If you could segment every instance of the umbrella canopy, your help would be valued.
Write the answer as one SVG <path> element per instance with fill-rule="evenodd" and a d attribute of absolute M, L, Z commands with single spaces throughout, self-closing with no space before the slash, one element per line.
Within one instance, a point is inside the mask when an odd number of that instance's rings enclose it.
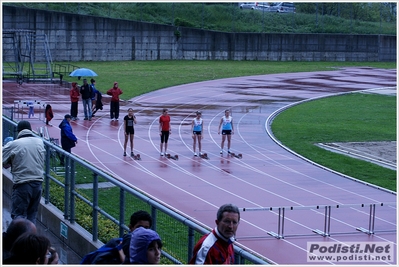
<path fill-rule="evenodd" d="M 85 68 L 80 68 L 73 71 L 69 74 L 69 76 L 74 77 L 80 77 L 87 76 L 91 77 L 94 76 L 98 76 L 93 70 Z"/>

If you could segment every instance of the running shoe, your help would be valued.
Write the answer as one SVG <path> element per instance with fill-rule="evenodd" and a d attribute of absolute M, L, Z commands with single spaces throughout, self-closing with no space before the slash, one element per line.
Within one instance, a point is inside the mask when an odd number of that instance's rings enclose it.
<path fill-rule="evenodd" d="M 164 153 L 162 152 L 159 154 L 162 156 L 164 156 Z"/>
<path fill-rule="evenodd" d="M 222 151 L 221 149 L 220 154 L 223 154 L 223 150 Z"/>
<path fill-rule="evenodd" d="M 134 156 L 134 154 L 132 150 L 131 155 L 133 158 Z"/>
<path fill-rule="evenodd" d="M 194 153 L 194 156 L 197 157 L 197 153 Z"/>
<path fill-rule="evenodd" d="M 125 153 L 124 151 L 123 156 L 127 156 L 126 151 Z"/>

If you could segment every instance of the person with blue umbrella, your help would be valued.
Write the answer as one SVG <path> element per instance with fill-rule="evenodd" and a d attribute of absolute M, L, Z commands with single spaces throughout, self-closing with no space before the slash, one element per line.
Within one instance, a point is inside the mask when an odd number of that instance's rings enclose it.
<path fill-rule="evenodd" d="M 87 82 L 87 79 L 83 79 L 83 84 L 80 89 L 80 93 L 82 97 L 82 99 L 84 110 L 84 120 L 88 120 L 91 121 L 92 115 L 92 99 L 91 101 L 92 93 L 92 89 Z"/>

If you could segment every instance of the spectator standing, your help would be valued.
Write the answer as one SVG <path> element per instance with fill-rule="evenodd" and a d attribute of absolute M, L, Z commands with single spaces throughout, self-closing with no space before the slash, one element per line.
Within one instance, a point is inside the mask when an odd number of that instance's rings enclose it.
<path fill-rule="evenodd" d="M 124 92 L 118 87 L 118 83 L 116 82 L 114 82 L 114 84 L 113 88 L 112 88 L 107 91 L 107 95 L 110 95 L 111 97 L 110 110 L 110 114 L 111 120 L 115 120 L 117 121 L 119 117 L 120 103 L 119 104 L 120 101 L 119 96 Z"/>
<path fill-rule="evenodd" d="M 231 137 L 234 132 L 233 119 L 231 115 L 230 117 L 230 110 L 226 109 L 225 111 L 225 115 L 221 118 L 218 130 L 218 134 L 220 134 L 220 130 L 222 126 L 222 137 L 220 154 L 223 154 L 224 145 L 227 135 L 227 143 L 228 153 L 231 153 L 230 149 L 231 147 Z"/>
<path fill-rule="evenodd" d="M 139 227 L 133 231 L 132 234 L 130 246 L 130 253 L 129 264 L 159 264 L 161 255 L 162 243 L 161 239 L 155 231 L 141 227 Z"/>
<path fill-rule="evenodd" d="M 20 236 L 25 233 L 30 233 L 35 234 L 37 233 L 37 229 L 34 223 L 29 220 L 24 218 L 17 218 L 13 220 L 12 220 L 6 231 L 7 232 L 3 232 L 2 246 L 3 252 L 3 260 L 4 260 L 11 256 L 11 248 L 15 240 Z"/>
<path fill-rule="evenodd" d="M 126 150 L 128 141 L 130 140 L 131 151 L 131 155 L 133 158 L 134 154 L 133 151 L 134 143 L 133 138 L 134 140 L 134 124 L 136 124 L 137 123 L 136 118 L 133 112 L 133 109 L 131 108 L 128 109 L 128 113 L 124 118 L 124 132 L 125 136 L 124 147 L 124 152 L 123 156 L 126 156 Z"/>
<path fill-rule="evenodd" d="M 63 121 L 60 123 L 59 127 L 61 130 L 61 145 L 64 150 L 70 153 L 71 153 L 71 148 L 75 147 L 78 142 L 77 138 L 73 133 L 72 126 L 71 128 L 70 122 L 72 118 L 72 116 L 68 114 L 67 113 L 64 117 Z M 65 156 L 62 154 L 60 158 L 60 163 L 63 167 L 65 163 L 64 160 Z"/>
<path fill-rule="evenodd" d="M 92 86 L 93 90 L 92 105 L 93 103 L 92 110 L 92 116 L 94 116 L 94 115 L 98 110 L 102 110 L 103 109 L 102 96 L 101 92 L 95 88 L 95 80 L 93 79 L 91 79 Z"/>
<path fill-rule="evenodd" d="M 52 119 L 54 117 L 51 105 L 47 104 L 45 110 L 46 125 L 48 125 L 53 126 L 50 124 L 49 123 Z"/>
<path fill-rule="evenodd" d="M 71 105 L 70 113 L 72 117 L 73 122 L 74 121 L 79 119 L 78 116 L 78 103 L 80 94 L 78 85 L 76 82 L 72 82 L 72 87 L 70 91 L 70 95 Z"/>
<path fill-rule="evenodd" d="M 193 257 L 189 263 L 192 264 L 234 264 L 234 251 L 233 244 L 240 219 L 240 213 L 238 207 L 232 204 L 225 204 L 218 209 L 216 223 L 217 226 L 209 234 L 202 236 L 194 248 Z"/>
<path fill-rule="evenodd" d="M 92 99 L 91 101 L 92 94 L 92 90 L 90 86 L 87 82 L 87 79 L 83 79 L 83 84 L 80 89 L 80 94 L 82 95 L 82 99 L 84 110 L 84 120 L 88 120 L 90 121 L 92 117 Z"/>
<path fill-rule="evenodd" d="M 202 144 L 203 132 L 202 134 L 203 126 L 203 120 L 201 117 L 202 113 L 199 111 L 196 112 L 196 116 L 193 120 L 191 125 L 191 129 L 193 141 L 193 146 L 194 156 L 197 156 L 196 149 L 196 144 L 198 140 L 198 144 L 199 154 L 201 157 L 202 153 Z"/>
<path fill-rule="evenodd" d="M 169 135 L 171 134 L 171 130 L 170 117 L 168 114 L 168 109 L 164 108 L 163 110 L 163 114 L 160 116 L 159 121 L 159 129 L 161 141 L 160 146 L 160 155 L 163 156 L 165 151 L 165 155 L 167 152 Z"/>
<path fill-rule="evenodd" d="M 91 90 L 91 105 L 92 115 L 93 117 L 93 112 L 95 108 L 96 104 L 96 102 L 98 91 L 95 86 L 95 82 L 96 83 L 94 79 L 93 78 L 89 81 L 91 82 L 90 86 Z"/>
<path fill-rule="evenodd" d="M 45 150 L 43 140 L 32 133 L 31 124 L 27 121 L 20 121 L 17 126 L 18 135 L 16 140 L 8 143 L 3 147 L 3 167 L 7 167 L 11 166 L 11 171 L 13 178 L 13 183 L 11 216 L 12 219 L 19 218 L 26 218 L 36 224 L 36 218 L 41 197 L 43 177 L 43 169 L 45 157 Z"/>

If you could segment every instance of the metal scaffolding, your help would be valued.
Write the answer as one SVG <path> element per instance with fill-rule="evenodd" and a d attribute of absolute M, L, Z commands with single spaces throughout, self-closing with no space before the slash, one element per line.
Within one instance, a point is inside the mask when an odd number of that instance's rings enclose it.
<path fill-rule="evenodd" d="M 3 41 L 2 45 L 3 49 L 3 79 L 16 78 L 19 83 L 25 82 L 46 81 L 52 82 L 53 77 L 52 66 L 52 60 L 47 38 L 46 34 L 36 34 L 36 32 L 32 30 L 10 29 L 3 29 Z"/>

